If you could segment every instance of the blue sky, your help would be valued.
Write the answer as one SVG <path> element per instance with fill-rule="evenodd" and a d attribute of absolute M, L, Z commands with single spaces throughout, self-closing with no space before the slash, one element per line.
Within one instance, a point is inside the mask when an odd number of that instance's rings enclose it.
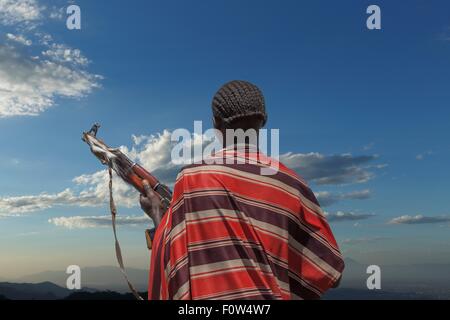
<path fill-rule="evenodd" d="M 143 136 L 145 141 L 133 149 L 151 169 L 174 170 L 165 159 L 152 160 L 147 151 L 164 151 L 164 136 L 149 136 L 178 128 L 192 129 L 195 119 L 210 124 L 210 102 L 215 91 L 225 82 L 235 79 L 249 80 L 263 89 L 269 114 L 268 128 L 280 128 L 281 153 L 293 152 L 299 173 L 308 176 L 314 192 L 322 192 L 322 202 L 334 198 L 334 203 L 324 209 L 330 214 L 332 226 L 345 255 L 366 263 L 450 263 L 450 215 L 448 204 L 450 147 L 449 143 L 450 5 L 445 1 L 376 2 L 382 11 L 382 30 L 369 31 L 366 27 L 368 1 L 155 1 L 75 1 L 82 11 L 82 30 L 76 31 L 65 28 L 65 1 L 20 0 L 28 11 L 2 11 L 12 2 L 5 0 L 0 2 L 0 104 L 0 253 L 0 277 L 11 277 L 52 269 L 63 269 L 70 264 L 85 266 L 115 264 L 111 231 L 102 220 L 87 221 L 82 218 L 109 215 L 102 201 L 101 167 L 81 141 L 81 132 L 97 121 L 102 123 L 101 136 L 112 145 L 133 147 L 132 135 Z M 142 232 L 145 223 L 137 226 L 123 225 L 120 231 L 128 265 L 146 269 L 149 260 Z M 125 189 L 119 197 L 121 215 L 140 218 L 136 195 Z M 315 169 L 328 170 L 331 182 L 321 185 Z M 98 198 L 82 198 L 84 191 L 95 193 Z M 86 174 L 87 185 L 72 180 Z M 29 115 L 25 115 L 19 104 L 26 104 Z M 65 217 L 59 225 L 51 219 Z M 331 178 L 345 177 L 345 184 Z M 68 189 L 69 196 L 60 193 Z"/>

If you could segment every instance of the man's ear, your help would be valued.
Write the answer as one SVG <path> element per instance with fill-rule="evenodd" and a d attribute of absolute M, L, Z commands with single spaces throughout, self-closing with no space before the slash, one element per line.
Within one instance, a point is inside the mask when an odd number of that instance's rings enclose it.
<path fill-rule="evenodd" d="M 223 122 L 221 118 L 214 116 L 213 119 L 213 124 L 215 129 L 222 130 L 223 128 Z"/>
<path fill-rule="evenodd" d="M 261 119 L 259 123 L 259 129 L 263 129 L 265 126 L 267 121 L 262 119 Z"/>

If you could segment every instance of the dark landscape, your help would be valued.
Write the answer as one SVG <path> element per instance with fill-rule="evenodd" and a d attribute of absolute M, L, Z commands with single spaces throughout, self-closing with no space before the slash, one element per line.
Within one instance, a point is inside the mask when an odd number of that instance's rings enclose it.
<path fill-rule="evenodd" d="M 346 270 L 339 289 L 330 290 L 322 298 L 326 300 L 387 300 L 450 299 L 450 265 L 416 265 L 404 266 L 400 265 L 392 266 L 382 266 L 382 290 L 368 290 L 366 286 L 366 266 L 351 259 L 346 259 Z M 60 271 L 48 271 L 26 276 L 16 279 L 0 281 L 0 300 L 134 300 L 133 294 L 129 293 L 128 288 L 119 269 L 112 266 L 82 268 L 82 290 L 74 291 L 66 289 L 65 285 L 67 274 Z M 143 297 L 147 296 L 148 271 L 140 269 L 128 268 L 127 272 L 131 281 L 141 293 Z"/>

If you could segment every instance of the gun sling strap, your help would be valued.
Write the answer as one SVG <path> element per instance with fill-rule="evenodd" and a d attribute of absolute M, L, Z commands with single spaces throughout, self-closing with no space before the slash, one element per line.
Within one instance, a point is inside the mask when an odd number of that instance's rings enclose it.
<path fill-rule="evenodd" d="M 113 178 L 112 169 L 109 165 L 109 188 L 110 204 L 110 208 L 112 219 L 112 225 L 115 242 L 115 249 L 117 261 L 119 265 L 120 270 L 122 273 L 127 283 L 129 288 L 137 300 L 144 300 L 140 295 L 134 286 L 130 281 L 127 275 L 123 261 L 122 252 L 117 236 L 116 225 L 116 221 L 117 209 L 114 202 L 112 186 Z"/>

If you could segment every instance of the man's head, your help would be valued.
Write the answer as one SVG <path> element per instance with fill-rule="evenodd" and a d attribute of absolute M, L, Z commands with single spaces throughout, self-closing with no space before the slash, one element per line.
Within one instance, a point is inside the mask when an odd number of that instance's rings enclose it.
<path fill-rule="evenodd" d="M 245 81 L 234 80 L 228 83 L 220 88 L 213 98 L 212 107 L 214 123 L 214 127 L 221 131 L 228 129 L 241 129 L 245 130 L 252 129 L 258 130 L 264 126 L 267 120 L 267 116 L 265 108 L 265 103 L 263 95 L 257 86 Z"/>

